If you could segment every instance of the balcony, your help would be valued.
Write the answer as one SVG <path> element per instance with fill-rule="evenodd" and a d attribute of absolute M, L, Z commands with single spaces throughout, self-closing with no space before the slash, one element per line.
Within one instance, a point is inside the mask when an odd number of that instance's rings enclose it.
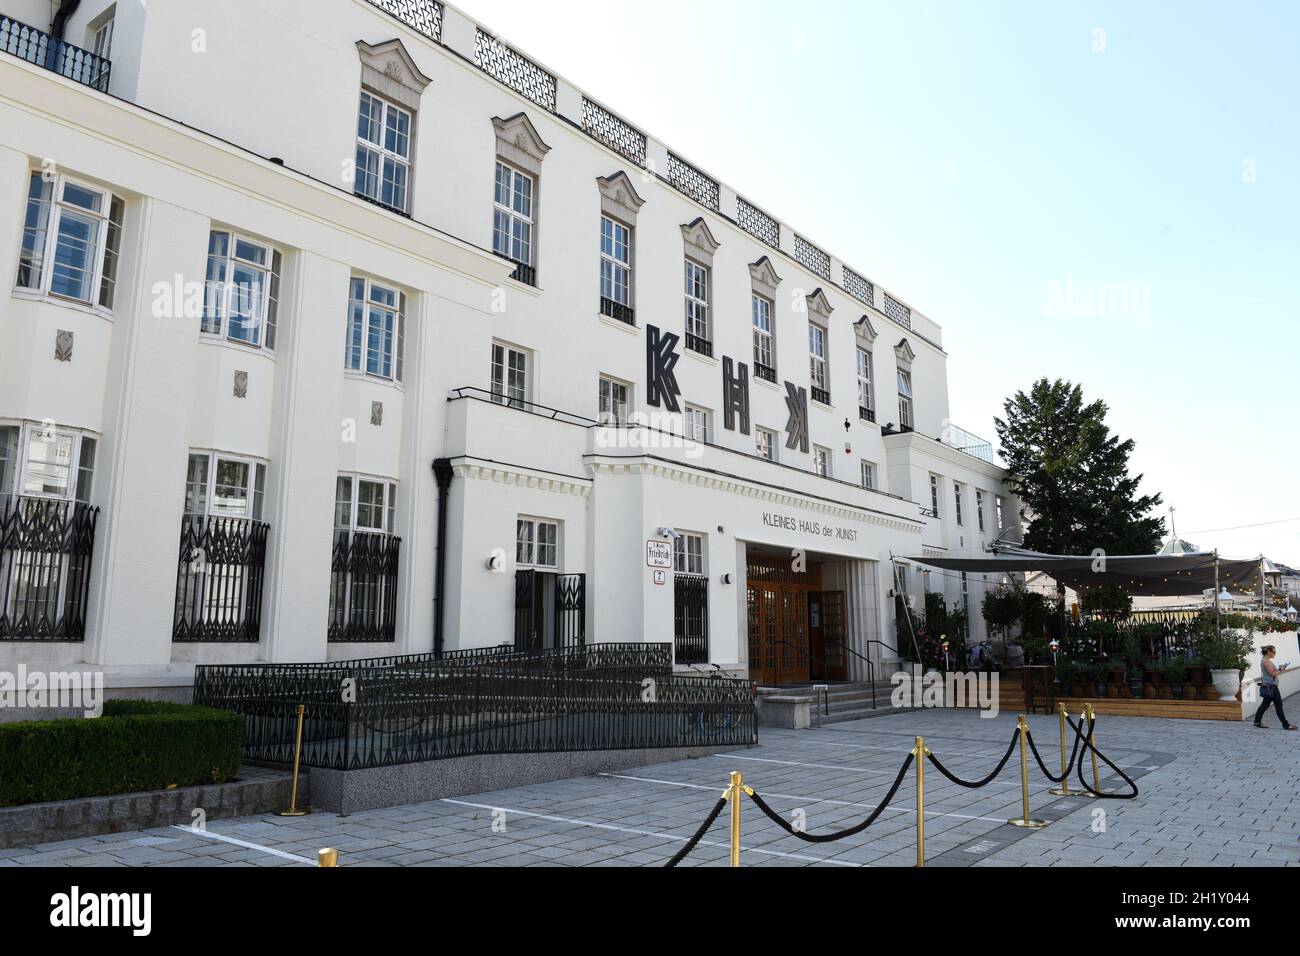
<path fill-rule="evenodd" d="M 754 372 L 756 378 L 775 384 L 777 379 L 776 370 L 773 368 L 755 361 Z"/>
<path fill-rule="evenodd" d="M 0 16 L 0 50 L 86 86 L 104 92 L 108 92 L 111 66 L 109 60 L 55 38 L 44 32 L 12 18 Z"/>
<path fill-rule="evenodd" d="M 619 303 L 607 297 L 602 297 L 600 307 L 601 314 L 631 326 L 635 326 L 635 311 L 630 307 Z"/>
<path fill-rule="evenodd" d="M 213 518 L 200 515 L 187 515 L 182 521 L 172 642 L 182 644 L 255 644 L 259 642 L 265 562 L 270 525 L 241 518 Z"/>
<path fill-rule="evenodd" d="M 535 288 L 537 284 L 537 271 L 535 267 L 518 261 L 506 256 L 497 253 L 498 257 L 512 263 L 516 267 L 510 278 L 516 281 Z"/>
<path fill-rule="evenodd" d="M 813 401 L 825 405 L 831 405 L 831 395 L 829 390 L 813 386 L 811 389 L 811 397 Z"/>
<path fill-rule="evenodd" d="M 864 406 L 859 406 L 859 415 L 861 421 L 869 423 L 876 423 L 876 416 L 874 410 Z"/>
<path fill-rule="evenodd" d="M 714 354 L 713 346 L 710 341 L 687 332 L 685 335 L 685 342 L 687 350 L 706 357 L 712 358 Z"/>
<path fill-rule="evenodd" d="M 88 594 L 98 509 L 60 499 L 20 498 L 0 495 L 0 641 L 81 642 L 85 640 Z"/>
<path fill-rule="evenodd" d="M 976 435 L 954 425 L 947 424 L 940 439 L 942 443 L 990 465 L 997 465 L 992 443 Z"/>

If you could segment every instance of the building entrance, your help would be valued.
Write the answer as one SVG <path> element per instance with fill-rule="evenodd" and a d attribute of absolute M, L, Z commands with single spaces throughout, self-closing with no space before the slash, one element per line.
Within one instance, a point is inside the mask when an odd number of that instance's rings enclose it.
<path fill-rule="evenodd" d="M 751 551 L 748 562 L 748 640 L 751 677 L 763 684 L 777 686 L 804 683 L 814 680 L 842 681 L 847 679 L 847 661 L 843 643 L 845 636 L 845 598 L 842 592 L 822 591 L 822 564 L 810 561 L 806 568 L 797 568 L 791 558 L 784 554 Z"/>

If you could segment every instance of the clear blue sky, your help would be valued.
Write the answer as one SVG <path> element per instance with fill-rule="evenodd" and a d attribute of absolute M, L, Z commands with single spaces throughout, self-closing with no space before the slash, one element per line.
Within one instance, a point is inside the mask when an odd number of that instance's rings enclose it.
<path fill-rule="evenodd" d="M 773 3 L 766 0 L 666 0 L 645 4 L 585 1 L 459 0 L 465 11 L 938 321 L 946 331 L 953 421 L 989 438 L 1005 397 L 1042 376 L 1070 378 L 1110 404 L 1112 429 L 1138 442 L 1134 465 L 1178 512 L 1178 531 L 1198 545 L 1241 557 L 1263 553 L 1300 567 L 1300 435 L 1296 427 L 1300 339 L 1300 4 L 1285 2 L 1011 2 L 960 0 Z M 1080 294 L 1106 286 L 1133 290 L 1128 306 L 1090 315 L 1085 299 L 1066 309 L 1053 293 L 1071 282 Z M 1221 529 L 1295 518 L 1287 523 L 1217 532 Z"/>

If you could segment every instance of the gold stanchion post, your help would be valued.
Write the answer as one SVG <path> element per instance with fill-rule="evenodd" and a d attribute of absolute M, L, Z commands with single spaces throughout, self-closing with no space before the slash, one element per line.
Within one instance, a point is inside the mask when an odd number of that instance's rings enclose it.
<path fill-rule="evenodd" d="M 303 731 L 305 716 L 305 705 L 299 705 L 297 709 L 297 723 L 291 791 L 291 803 L 288 809 L 277 814 L 282 817 L 301 817 L 309 814 L 311 810 L 304 808 L 298 808 L 297 801 L 300 772 L 300 763 Z"/>
<path fill-rule="evenodd" d="M 1091 704 L 1086 704 L 1086 717 L 1089 724 L 1094 726 L 1094 731 L 1091 737 L 1092 746 L 1090 750 L 1094 782 L 1093 783 L 1093 789 L 1099 793 L 1101 792 L 1101 783 L 1096 748 L 1095 724 L 1096 718 L 1095 710 Z"/>
<path fill-rule="evenodd" d="M 1068 714 L 1065 704 L 1060 702 L 1059 706 L 1061 761 L 1061 771 L 1064 778 L 1059 787 L 1049 790 L 1052 795 L 1064 797 L 1074 796 L 1070 790 L 1069 781 L 1069 766 L 1067 762 L 1067 737 L 1066 733 Z"/>
<path fill-rule="evenodd" d="M 331 848 L 325 848 L 318 851 L 318 868 L 338 868 L 338 850 Z"/>
<path fill-rule="evenodd" d="M 924 802 L 924 783 L 925 759 L 931 753 L 926 746 L 924 737 L 917 737 L 915 747 L 912 753 L 916 760 L 917 773 L 916 780 L 917 845 L 917 868 L 923 868 L 925 864 L 925 825 Z"/>
<path fill-rule="evenodd" d="M 741 808 L 743 788 L 743 775 L 737 771 L 730 774 L 731 824 L 730 865 L 733 868 L 740 868 L 741 846 Z"/>
<path fill-rule="evenodd" d="M 1022 714 L 1018 722 L 1020 742 L 1020 758 L 1022 777 L 1023 814 L 1021 818 L 1009 820 L 1009 824 L 1018 827 L 1028 829 L 1041 829 L 1048 825 L 1047 821 L 1033 819 L 1030 814 L 1029 774 L 1028 765 L 1028 728 L 1026 719 Z"/>

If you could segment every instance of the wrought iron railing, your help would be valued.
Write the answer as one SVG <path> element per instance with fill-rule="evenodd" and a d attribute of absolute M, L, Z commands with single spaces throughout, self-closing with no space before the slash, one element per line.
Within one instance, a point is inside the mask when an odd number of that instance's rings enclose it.
<path fill-rule="evenodd" d="M 779 249 L 780 245 L 780 227 L 778 221 L 744 199 L 739 197 L 738 202 L 737 225 L 752 236 L 772 247 Z"/>
<path fill-rule="evenodd" d="M 583 128 L 585 132 L 625 158 L 644 168 L 647 164 L 647 140 L 645 134 L 597 103 L 584 97 L 582 102 L 583 112 Z"/>
<path fill-rule="evenodd" d="M 62 500 L 23 498 L 0 495 L 0 641 L 48 641 L 79 642 L 85 640 L 89 584 L 98 509 Z"/>
<path fill-rule="evenodd" d="M 675 611 L 674 652 L 675 660 L 678 665 L 708 664 L 710 660 L 709 645 L 708 591 L 709 581 L 707 577 L 679 573 L 675 575 Z"/>
<path fill-rule="evenodd" d="M 33 27 L 8 17 L 0 16 L 0 50 L 77 82 L 103 92 L 108 92 L 111 68 L 110 61 L 91 52 L 67 43 Z"/>
<path fill-rule="evenodd" d="M 807 269 L 823 279 L 830 280 L 830 255 L 797 234 L 794 237 L 794 258 Z"/>
<path fill-rule="evenodd" d="M 912 326 L 910 308 L 900 303 L 887 293 L 885 293 L 882 310 L 886 316 L 905 328 L 910 330 Z"/>
<path fill-rule="evenodd" d="M 435 42 L 441 42 L 443 6 L 435 0 L 368 0 L 373 4 Z"/>
<path fill-rule="evenodd" d="M 183 518 L 180 541 L 173 627 L 173 643 L 259 643 L 266 554 L 270 525 L 245 519 L 217 518 L 190 515 Z"/>
<path fill-rule="evenodd" d="M 481 70 L 548 111 L 554 112 L 557 104 L 557 82 L 554 76 L 495 37 L 478 28 L 476 32 L 476 64 Z"/>
<path fill-rule="evenodd" d="M 510 275 L 514 280 L 536 288 L 537 280 L 537 272 L 536 268 L 528 264 L 522 263 L 507 256 L 502 255 L 498 252 L 497 256 L 515 265 L 515 271 Z"/>
<path fill-rule="evenodd" d="M 860 419 L 865 422 L 876 423 L 876 415 L 873 409 L 863 406 L 859 406 L 859 411 Z"/>
<path fill-rule="evenodd" d="M 720 184 L 689 163 L 674 154 L 668 153 L 668 181 L 681 192 L 707 208 L 716 212 L 720 210 Z"/>
<path fill-rule="evenodd" d="M 688 332 L 685 335 L 685 345 L 687 349 L 701 355 L 712 358 L 714 353 L 711 341 Z"/>
<path fill-rule="evenodd" d="M 251 760 L 286 763 L 293 757 L 298 705 L 306 707 L 302 741 L 302 764 L 309 767 L 354 770 L 487 754 L 516 754 L 749 745 L 757 742 L 754 684 L 746 680 L 689 677 L 631 667 L 527 670 L 515 664 L 484 662 L 472 667 L 357 668 L 342 664 L 331 670 L 277 665 L 243 667 L 201 666 L 195 670 L 195 703 L 235 711 L 246 716 L 245 756 Z M 346 704 L 340 692 L 340 673 L 352 677 L 353 698 Z"/>
<path fill-rule="evenodd" d="M 586 643 L 586 576 L 582 574 L 570 575 L 557 575 L 531 570 L 516 571 L 514 642 L 514 651 L 525 654 L 544 652 L 548 643 L 558 651 L 579 651 Z M 552 613 L 550 620 L 545 620 L 548 606 Z"/>
<path fill-rule="evenodd" d="M 874 307 L 874 288 L 873 284 L 857 273 L 845 267 L 843 271 L 843 285 L 846 292 L 862 303 Z"/>
<path fill-rule="evenodd" d="M 601 296 L 601 313 L 616 320 L 629 325 L 635 325 L 635 312 L 633 308 L 616 302 L 610 298 Z"/>
<path fill-rule="evenodd" d="M 390 535 L 339 530 L 335 535 L 332 564 L 328 634 L 329 643 L 393 643 L 396 639 L 397 592 L 401 539 Z"/>
<path fill-rule="evenodd" d="M 831 395 L 828 389 L 821 388 L 814 386 L 810 389 L 811 399 L 824 405 L 831 405 Z"/>
<path fill-rule="evenodd" d="M 769 366 L 756 362 L 754 363 L 754 372 L 756 377 L 765 381 L 775 384 L 777 379 L 776 370 Z"/>

